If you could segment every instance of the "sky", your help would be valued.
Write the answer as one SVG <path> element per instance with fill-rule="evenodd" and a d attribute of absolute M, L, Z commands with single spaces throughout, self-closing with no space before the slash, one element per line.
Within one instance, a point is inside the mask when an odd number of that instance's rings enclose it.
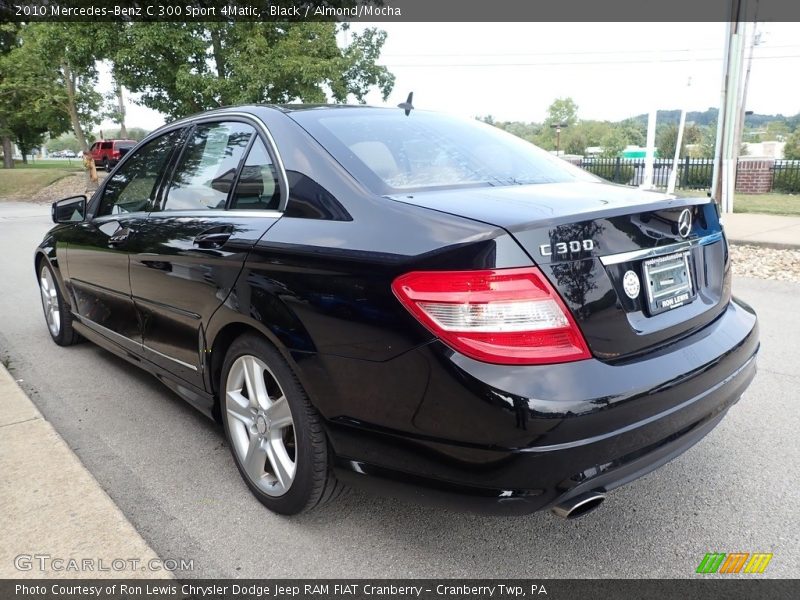
<path fill-rule="evenodd" d="M 414 106 L 469 117 L 491 115 L 497 120 L 542 121 L 551 102 L 558 97 L 572 97 L 578 105 L 578 118 L 615 121 L 646 112 L 652 108 L 702 110 L 719 105 L 727 23 L 383 23 L 352 25 L 352 32 L 374 25 L 387 31 L 388 37 L 380 60 L 396 77 L 395 88 L 385 104 L 377 91 L 366 97 L 369 104 L 393 106 L 405 100 L 409 91 L 414 91 Z M 755 48 L 746 109 L 759 113 L 792 115 L 800 112 L 800 23 L 763 23 L 756 27 L 762 38 Z M 152 129 L 164 122 L 163 115 L 129 102 L 127 125 Z M 99 88 L 104 92 L 111 90 L 110 74 L 102 69 Z"/>

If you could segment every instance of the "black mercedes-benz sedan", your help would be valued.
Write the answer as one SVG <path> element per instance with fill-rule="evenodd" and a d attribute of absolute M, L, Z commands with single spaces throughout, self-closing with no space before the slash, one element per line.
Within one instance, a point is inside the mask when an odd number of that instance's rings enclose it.
<path fill-rule="evenodd" d="M 717 206 L 707 198 L 681 198 L 608 184 L 517 138 L 485 124 L 412 109 L 304 105 L 232 107 L 199 114 L 161 127 L 124 156 L 91 198 L 72 197 L 53 204 L 54 227 L 35 251 L 35 264 L 47 325 L 55 342 L 66 347 L 83 337 L 147 370 L 195 407 L 222 423 L 235 463 L 250 490 L 267 508 L 290 515 L 334 499 L 348 484 L 495 513 L 520 514 L 548 508 L 563 517 L 576 517 L 598 507 L 607 492 L 649 472 L 684 452 L 714 428 L 754 379 L 759 339 L 754 310 L 731 296 L 730 257 Z"/>

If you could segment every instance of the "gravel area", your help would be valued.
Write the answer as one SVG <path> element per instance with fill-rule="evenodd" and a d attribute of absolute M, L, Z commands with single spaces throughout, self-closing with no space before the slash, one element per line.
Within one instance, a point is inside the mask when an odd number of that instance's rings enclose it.
<path fill-rule="evenodd" d="M 78 172 L 67 176 L 42 189 L 31 197 L 24 200 L 37 203 L 49 204 L 60 199 L 83 194 L 90 195 L 94 190 L 87 190 L 87 175 L 83 172 Z M 98 171 L 98 176 L 100 182 L 107 174 L 103 171 Z"/>
<path fill-rule="evenodd" d="M 730 248 L 734 275 L 764 279 L 800 282 L 800 249 L 776 249 L 747 245 L 735 245 L 731 244 Z"/>

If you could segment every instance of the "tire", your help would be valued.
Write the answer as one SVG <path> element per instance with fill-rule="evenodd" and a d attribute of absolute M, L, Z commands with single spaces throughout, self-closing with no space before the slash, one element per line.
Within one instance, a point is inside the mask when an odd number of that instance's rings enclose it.
<path fill-rule="evenodd" d="M 72 315 L 65 302 L 53 270 L 46 258 L 39 263 L 39 287 L 45 319 L 50 334 L 55 343 L 61 346 L 69 346 L 74 344 L 81 338 L 72 327 L 73 320 Z"/>
<path fill-rule="evenodd" d="M 103 169 L 107 172 L 111 171 L 111 166 L 109 161 L 108 158 L 104 158 L 102 163 Z"/>
<path fill-rule="evenodd" d="M 279 514 L 290 515 L 313 509 L 340 495 L 344 488 L 336 480 L 331 468 L 331 456 L 320 418 L 291 368 L 272 344 L 257 334 L 246 334 L 234 340 L 225 357 L 220 385 L 220 409 L 226 436 L 237 468 L 251 491 L 264 506 Z"/>

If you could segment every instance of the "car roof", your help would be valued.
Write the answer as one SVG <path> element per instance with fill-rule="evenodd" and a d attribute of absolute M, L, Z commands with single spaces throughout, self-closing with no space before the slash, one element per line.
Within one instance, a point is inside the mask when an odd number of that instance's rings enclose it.
<path fill-rule="evenodd" d="M 199 112 L 170 121 L 149 133 L 148 138 L 156 134 L 174 127 L 189 123 L 199 119 L 231 113 L 247 113 L 257 117 L 263 115 L 264 111 L 271 111 L 283 114 L 288 117 L 292 113 L 311 111 L 340 111 L 345 110 L 349 111 L 368 112 L 378 111 L 385 112 L 401 110 L 397 108 L 360 104 L 356 105 L 352 104 L 270 104 L 253 103 L 246 104 L 226 106 Z"/>

